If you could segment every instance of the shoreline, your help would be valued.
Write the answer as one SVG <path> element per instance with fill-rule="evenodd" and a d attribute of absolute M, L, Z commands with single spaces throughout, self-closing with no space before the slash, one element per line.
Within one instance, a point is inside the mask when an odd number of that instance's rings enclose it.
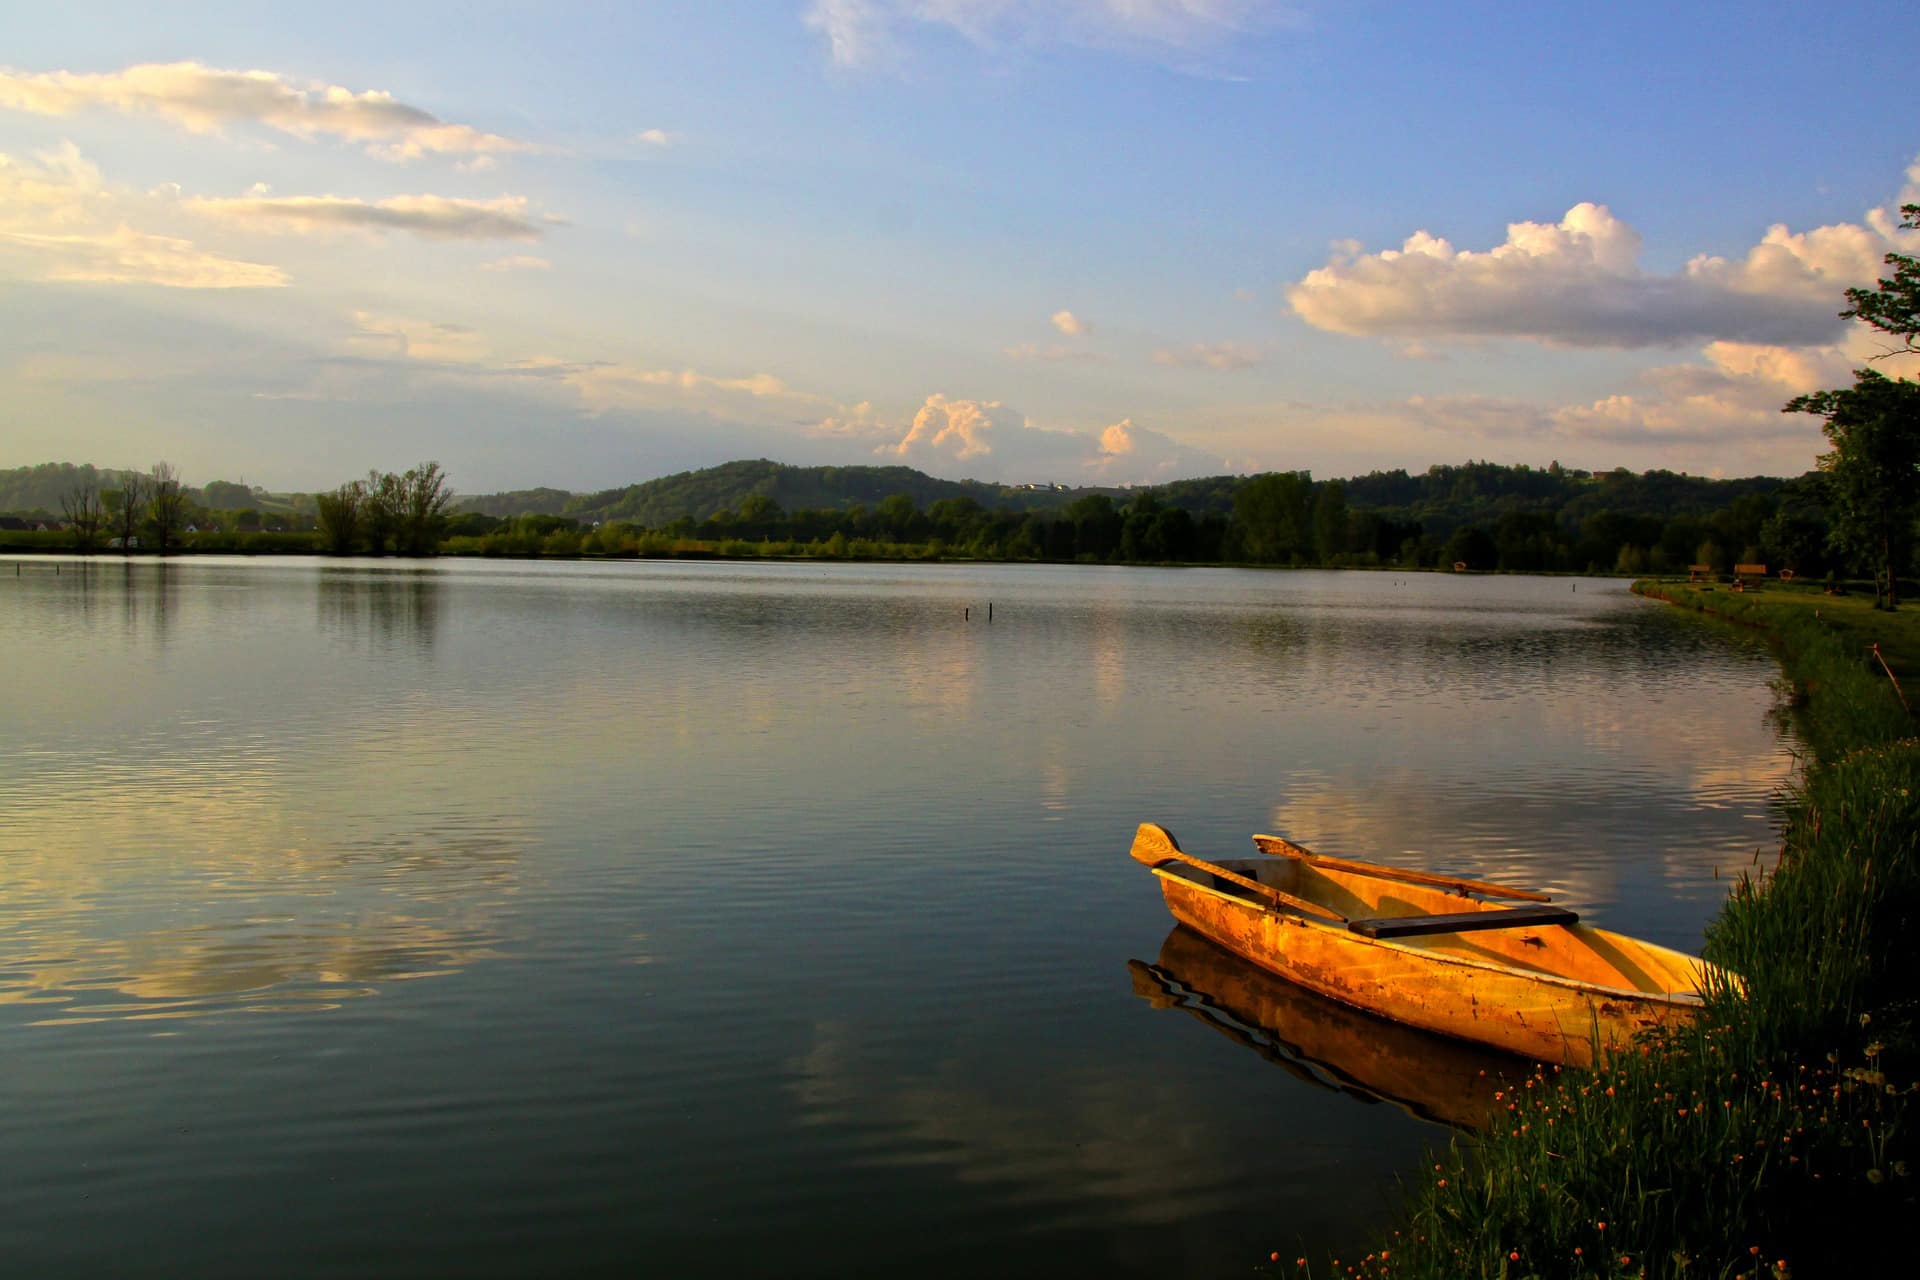
<path fill-rule="evenodd" d="M 1791 688 L 1807 755 L 1784 808 L 1779 865 L 1767 876 L 1741 879 L 1707 930 L 1703 956 L 1741 974 L 1741 985 L 1708 991 L 1699 1023 L 1584 1071 L 1542 1068 L 1506 1092 L 1507 1111 L 1473 1141 L 1457 1140 L 1411 1183 L 1399 1221 L 1364 1259 L 1331 1260 L 1331 1274 L 1363 1276 L 1638 1276 L 1795 1277 L 1900 1273 L 1912 1266 L 1906 1228 L 1920 1202 L 1920 1141 L 1912 1099 L 1920 1090 L 1920 1015 L 1909 990 L 1920 954 L 1920 726 L 1896 701 L 1889 679 L 1861 661 L 1858 607 L 1835 611 L 1815 589 L 1745 593 L 1639 578 L 1634 593 L 1766 632 Z M 1920 612 L 1870 615 L 1901 653 L 1920 641 Z M 1270 1274 L 1319 1274 L 1304 1258 Z"/>

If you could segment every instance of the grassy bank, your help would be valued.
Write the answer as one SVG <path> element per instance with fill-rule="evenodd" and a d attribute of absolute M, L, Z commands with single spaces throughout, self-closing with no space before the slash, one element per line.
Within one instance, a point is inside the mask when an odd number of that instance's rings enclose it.
<path fill-rule="evenodd" d="M 1709 929 L 1704 953 L 1744 977 L 1743 990 L 1713 990 L 1696 1026 L 1588 1072 L 1545 1070 L 1512 1083 L 1488 1132 L 1457 1142 L 1414 1182 L 1401 1226 L 1366 1257 L 1333 1263 L 1336 1276 L 1797 1276 L 1910 1274 L 1916 1267 L 1910 1227 L 1920 1204 L 1914 1082 L 1920 1072 L 1920 750 L 1920 738 L 1864 643 L 1868 635 L 1901 656 L 1920 648 L 1920 611 L 1887 615 L 1808 591 L 1749 594 L 1642 581 L 1640 592 L 1767 630 L 1794 688 L 1809 755 L 1788 808 L 1777 870 L 1739 885 Z M 1279 1272 L 1326 1274 L 1326 1266 L 1281 1259 Z"/>

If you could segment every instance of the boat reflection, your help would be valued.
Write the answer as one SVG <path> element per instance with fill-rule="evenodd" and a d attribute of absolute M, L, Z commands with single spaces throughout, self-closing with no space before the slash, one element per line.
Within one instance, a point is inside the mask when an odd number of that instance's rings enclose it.
<path fill-rule="evenodd" d="M 1156 1008 L 1180 1008 L 1304 1080 L 1366 1101 L 1391 1103 L 1420 1119 L 1471 1131 L 1483 1125 L 1505 1080 L 1525 1076 L 1530 1066 L 1524 1060 L 1379 1019 L 1325 998 L 1268 973 L 1218 947 L 1184 926 L 1176 926 L 1165 939 L 1156 962 L 1128 961 L 1135 993 Z"/>

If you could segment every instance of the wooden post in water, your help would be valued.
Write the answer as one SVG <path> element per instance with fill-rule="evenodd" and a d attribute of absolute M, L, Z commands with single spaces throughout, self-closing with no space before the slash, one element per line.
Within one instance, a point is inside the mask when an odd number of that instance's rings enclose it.
<path fill-rule="evenodd" d="M 990 623 L 993 618 L 993 603 L 989 600 L 989 606 L 987 619 Z"/>

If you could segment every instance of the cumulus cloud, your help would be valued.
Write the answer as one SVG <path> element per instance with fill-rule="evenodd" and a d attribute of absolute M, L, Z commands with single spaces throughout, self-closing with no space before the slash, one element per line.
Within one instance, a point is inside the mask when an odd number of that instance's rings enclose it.
<path fill-rule="evenodd" d="M 680 135 L 660 128 L 649 128 L 634 135 L 634 142 L 646 146 L 663 148 L 677 144 L 680 140 Z"/>
<path fill-rule="evenodd" d="M 112 73 L 51 72 L 35 74 L 0 68 L 0 107 L 41 115 L 62 116 L 93 107 L 161 117 L 195 132 L 213 132 L 230 125 L 257 124 L 300 138 L 331 137 L 358 144 L 389 159 L 408 160 L 431 154 L 473 158 L 534 150 L 533 145 L 445 120 L 378 90 L 360 92 L 316 81 L 301 85 L 270 71 L 221 69 L 187 62 L 137 64 Z"/>
<path fill-rule="evenodd" d="M 175 288 L 214 289 L 278 287 L 289 282 L 278 267 L 234 259 L 200 248 L 190 240 L 138 230 L 127 221 L 146 202 L 111 191 L 96 168 L 69 141 L 23 162 L 0 153 L 0 262 L 12 274 L 46 281 L 152 285 Z"/>
<path fill-rule="evenodd" d="M 1235 371 L 1253 368 L 1265 362 L 1266 354 L 1260 347 L 1249 344 L 1230 342 L 1215 343 L 1195 343 L 1184 347 L 1164 348 L 1155 351 L 1153 357 L 1154 363 L 1168 367 L 1204 369 L 1216 371 Z"/>
<path fill-rule="evenodd" d="M 1845 286 L 1871 281 L 1885 251 L 1919 239 L 1894 227 L 1883 209 L 1870 214 L 1867 227 L 1843 223 L 1796 234 L 1778 225 L 1740 259 L 1698 256 L 1677 274 L 1660 275 L 1640 269 L 1641 235 L 1603 205 L 1582 202 L 1557 223 L 1513 222 L 1503 243 L 1487 251 L 1463 250 L 1423 230 L 1397 248 L 1370 254 L 1351 241 L 1338 246 L 1328 265 L 1309 273 L 1286 293 L 1293 310 L 1310 325 L 1332 332 L 1413 340 L 1519 338 L 1570 347 L 1639 348 L 1721 340 L 1753 344 L 1814 345 L 1835 341 L 1844 329 L 1836 302 Z"/>
<path fill-rule="evenodd" d="M 186 207 L 203 214 L 270 230 L 310 233 L 345 230 L 380 232 L 403 231 L 433 239 L 538 239 L 544 230 L 529 218 L 525 197 L 505 197 L 484 201 L 428 195 L 402 196 L 376 202 L 330 195 L 275 198 L 204 198 L 185 201 Z"/>
<path fill-rule="evenodd" d="M 1050 318 L 1051 324 L 1063 335 L 1074 337 L 1082 336 L 1091 332 L 1092 325 L 1078 317 L 1070 310 L 1063 309 L 1054 313 Z"/>
<path fill-rule="evenodd" d="M 1230 470 L 1225 460 L 1188 446 L 1163 433 L 1140 427 L 1129 418 L 1108 426 L 1098 435 L 1098 453 L 1088 461 L 1088 469 L 1099 477 L 1132 483 L 1162 481 Z"/>
<path fill-rule="evenodd" d="M 962 461 L 985 456 L 993 452 L 996 431 L 1010 425 L 1024 426 L 1024 421 L 999 402 L 956 399 L 937 393 L 928 398 L 916 415 L 906 435 L 892 450 L 903 460 L 924 462 L 939 459 Z"/>
<path fill-rule="evenodd" d="M 1093 483 L 1139 483 L 1227 469 L 1220 458 L 1186 446 L 1161 433 L 1138 426 L 1128 418 L 1095 432 L 1041 427 L 1002 402 L 935 394 L 926 397 L 903 432 L 866 401 L 819 423 L 811 434 L 863 443 L 873 455 L 939 474 L 1014 482 L 1051 478 Z"/>

